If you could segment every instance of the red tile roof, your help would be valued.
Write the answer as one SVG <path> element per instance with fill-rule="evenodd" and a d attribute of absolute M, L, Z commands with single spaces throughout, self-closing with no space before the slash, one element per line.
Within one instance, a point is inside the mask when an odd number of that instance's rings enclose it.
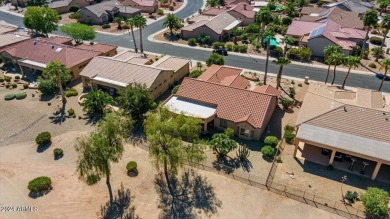
<path fill-rule="evenodd" d="M 256 128 L 262 128 L 272 115 L 276 104 L 276 97 L 271 95 L 261 93 L 227 86 L 216 83 L 189 78 L 185 78 L 180 86 L 176 96 L 217 106 L 216 117 L 228 120 L 238 123 L 241 122 L 246 122 Z"/>
<path fill-rule="evenodd" d="M 289 25 L 287 30 L 286 35 L 297 36 L 302 36 L 309 33 L 314 29 L 324 25 L 324 23 L 322 22 L 314 22 L 297 20 L 293 20 L 291 24 Z"/>
<path fill-rule="evenodd" d="M 246 3 L 240 3 L 232 8 L 231 11 L 235 11 L 239 13 L 247 18 L 254 18 L 257 12 L 253 11 L 254 7 L 250 5 L 251 4 L 244 2 Z"/>
<path fill-rule="evenodd" d="M 217 83 L 228 86 L 244 89 L 249 85 L 249 81 L 241 76 L 240 75 L 242 71 L 242 69 L 233 68 L 229 67 L 216 65 L 212 65 L 201 75 L 197 78 L 200 80 L 212 82 Z"/>
<path fill-rule="evenodd" d="M 202 12 L 202 15 L 215 16 L 216 16 L 218 15 L 226 12 L 230 9 L 224 8 L 209 8 Z"/>
<path fill-rule="evenodd" d="M 89 44 L 81 44 L 75 47 L 82 49 L 91 50 L 103 53 L 104 54 L 116 49 L 117 47 L 118 46 L 114 46 L 106 44 L 98 43 L 94 43 L 93 45 Z"/>
<path fill-rule="evenodd" d="M 262 86 L 256 86 L 254 90 L 256 92 L 268 94 L 273 95 L 277 97 L 280 97 L 281 96 L 281 92 L 276 88 L 272 86 L 268 85 L 264 85 Z"/>

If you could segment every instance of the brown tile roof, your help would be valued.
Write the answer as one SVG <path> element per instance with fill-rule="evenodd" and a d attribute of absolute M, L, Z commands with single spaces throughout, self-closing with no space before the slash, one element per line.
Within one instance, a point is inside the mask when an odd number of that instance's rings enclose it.
<path fill-rule="evenodd" d="M 144 6 L 148 7 L 153 6 L 156 2 L 156 0 L 130 0 L 132 1 L 140 6 Z"/>
<path fill-rule="evenodd" d="M 49 41 L 53 43 L 60 44 L 72 45 L 72 40 L 73 42 L 72 38 L 57 36 L 53 36 L 55 37 L 51 37 L 50 36 Z"/>
<path fill-rule="evenodd" d="M 106 44 L 98 43 L 94 43 L 93 45 L 89 44 L 81 44 L 76 46 L 76 48 L 84 49 L 89 50 L 98 51 L 96 52 L 101 52 L 103 54 L 107 53 L 113 50 L 115 50 L 119 47 L 115 46 Z"/>
<path fill-rule="evenodd" d="M 252 10 L 255 8 L 254 7 L 247 3 L 239 3 L 239 4 L 232 8 L 230 11 L 234 11 L 239 13 L 247 18 L 254 18 L 256 16 L 256 12 Z"/>
<path fill-rule="evenodd" d="M 223 13 L 227 12 L 229 9 L 221 7 L 219 8 L 213 8 L 207 9 L 201 13 L 203 14 L 201 15 L 212 16 L 216 16 Z"/>
<path fill-rule="evenodd" d="M 111 58 L 116 59 L 122 61 L 126 61 L 134 57 L 140 57 L 143 55 L 140 53 L 136 53 L 132 51 L 128 50 L 127 49 L 126 51 L 119 53 Z"/>
<path fill-rule="evenodd" d="M 343 27 L 347 27 L 354 28 L 363 29 L 364 26 L 362 21 L 360 17 L 359 18 L 359 13 L 353 12 L 345 11 L 337 7 L 333 7 L 335 8 L 328 9 L 324 9 L 319 13 L 315 12 L 314 14 L 320 14 L 316 16 L 311 16 L 310 13 L 302 15 L 300 19 L 300 20 L 305 21 L 322 21 L 327 18 L 334 21 L 335 22 Z M 305 7 L 301 10 L 304 11 L 309 11 L 312 9 L 306 9 Z"/>
<path fill-rule="evenodd" d="M 211 65 L 213 66 L 208 67 L 205 72 L 204 72 L 197 78 L 200 80 L 212 82 L 217 83 L 228 86 L 244 89 L 249 86 L 249 81 L 241 76 L 242 69 L 233 68 L 229 67 L 216 65 Z"/>
<path fill-rule="evenodd" d="M 215 83 L 189 78 L 185 78 L 182 83 L 176 95 L 177 96 L 184 98 L 214 105 L 217 105 L 216 115 L 217 117 L 235 122 L 247 122 L 255 128 L 261 128 L 264 124 L 272 115 L 276 104 L 276 97 L 248 90 L 236 88 Z"/>
<path fill-rule="evenodd" d="M 256 86 L 254 90 L 256 92 L 257 92 L 273 95 L 279 98 L 281 96 L 281 92 L 276 88 L 272 86 L 268 85 L 265 85 L 261 86 Z"/>
<path fill-rule="evenodd" d="M 167 69 L 176 71 L 180 70 L 183 66 L 187 65 L 190 61 L 189 59 L 181 58 L 180 57 L 168 56 L 167 55 L 161 58 L 157 61 L 150 65 L 160 68 Z M 188 70 L 189 72 L 189 69 Z"/>
<path fill-rule="evenodd" d="M 30 36 L 23 32 L 18 32 L 14 33 L 10 33 L 2 34 L 0 36 L 0 49 L 13 44 L 27 40 L 31 38 Z"/>

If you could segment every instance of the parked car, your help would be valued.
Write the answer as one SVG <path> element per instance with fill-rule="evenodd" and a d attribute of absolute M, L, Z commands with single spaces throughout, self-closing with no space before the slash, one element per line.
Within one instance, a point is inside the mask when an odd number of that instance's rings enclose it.
<path fill-rule="evenodd" d="M 228 55 L 228 51 L 224 48 L 218 48 L 220 49 L 215 49 L 214 48 L 213 53 L 217 53 L 221 55 L 226 56 Z"/>

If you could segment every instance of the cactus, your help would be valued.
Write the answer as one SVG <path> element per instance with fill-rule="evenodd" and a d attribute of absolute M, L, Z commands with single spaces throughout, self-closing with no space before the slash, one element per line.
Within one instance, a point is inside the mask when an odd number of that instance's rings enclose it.
<path fill-rule="evenodd" d="M 236 151 L 236 155 L 239 159 L 239 160 L 243 161 L 247 159 L 248 158 L 250 154 L 250 150 L 248 149 L 246 145 L 240 145 L 237 152 Z"/>

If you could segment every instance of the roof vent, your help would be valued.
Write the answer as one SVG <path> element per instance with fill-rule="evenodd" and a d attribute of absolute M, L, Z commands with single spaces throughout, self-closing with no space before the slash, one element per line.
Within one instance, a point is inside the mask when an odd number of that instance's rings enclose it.
<path fill-rule="evenodd" d="M 51 48 L 54 49 L 56 47 L 53 45 L 51 45 Z"/>
<path fill-rule="evenodd" d="M 344 112 L 347 112 L 347 110 L 345 106 L 344 107 Z"/>
<path fill-rule="evenodd" d="M 36 45 L 37 43 L 37 41 L 33 41 L 33 45 Z"/>

